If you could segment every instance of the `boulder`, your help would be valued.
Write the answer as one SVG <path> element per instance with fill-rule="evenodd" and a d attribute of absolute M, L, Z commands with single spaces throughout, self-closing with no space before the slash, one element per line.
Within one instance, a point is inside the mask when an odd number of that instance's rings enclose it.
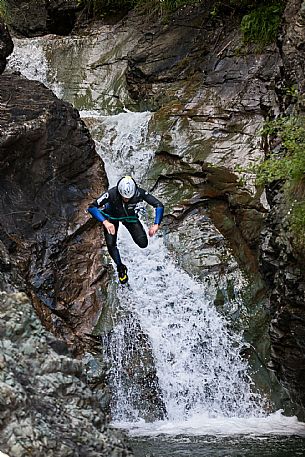
<path fill-rule="evenodd" d="M 77 111 L 69 104 L 58 100 L 54 94 L 38 82 L 27 80 L 18 75 L 0 75 L 0 178 L 1 197 L 0 210 L 0 243 L 9 257 L 10 264 L 16 266 L 20 274 L 25 280 L 27 289 L 39 314 L 48 327 L 55 327 L 55 332 L 68 340 L 74 338 L 74 349 L 81 345 L 80 340 L 72 335 L 76 328 L 79 333 L 90 332 L 97 320 L 102 308 L 103 287 L 107 283 L 108 269 L 103 264 L 99 227 L 86 211 L 88 203 L 105 189 L 108 185 L 102 162 L 95 150 L 95 145 Z M 51 323 L 53 312 L 59 317 L 55 326 Z"/>
<path fill-rule="evenodd" d="M 12 457 L 43 456 L 48 457 L 89 456 L 125 457 L 132 456 L 121 433 L 107 427 L 107 390 L 104 382 L 100 381 L 99 389 L 93 390 L 90 386 L 91 378 L 85 375 L 86 359 L 83 361 L 74 359 L 66 346 L 43 328 L 27 297 L 23 293 L 8 294 L 0 292 L 0 312 L 1 322 L 0 326 L 1 342 L 0 367 L 0 449 Z"/>

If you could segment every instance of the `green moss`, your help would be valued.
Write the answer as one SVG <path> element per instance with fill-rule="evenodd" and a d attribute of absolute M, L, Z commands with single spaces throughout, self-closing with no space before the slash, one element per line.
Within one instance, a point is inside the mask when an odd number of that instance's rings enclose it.
<path fill-rule="evenodd" d="M 285 118 L 281 117 L 276 120 L 266 123 L 262 133 L 272 138 L 276 138 L 278 143 L 281 144 L 279 151 L 272 153 L 268 159 L 253 170 L 257 173 L 257 184 L 262 185 L 269 184 L 275 181 L 282 181 L 287 205 L 287 221 L 297 242 L 305 246 L 305 142 L 305 116 L 290 116 Z"/>
<path fill-rule="evenodd" d="M 287 183 L 286 187 L 290 189 L 292 185 L 297 184 L 303 177 L 305 173 L 305 116 L 290 116 L 288 117 L 282 117 L 270 122 L 266 123 L 262 131 L 263 135 L 276 137 L 281 143 L 282 147 L 279 152 L 272 153 L 269 159 L 257 167 L 258 177 L 258 184 L 265 184 L 277 180 L 283 180 Z"/>
<path fill-rule="evenodd" d="M 92 94 L 90 90 L 88 89 L 87 89 L 85 94 L 80 94 L 75 97 L 74 101 L 74 105 L 76 109 L 81 110 L 88 109 L 86 110 L 93 109 L 94 105 L 93 106 Z"/>
<path fill-rule="evenodd" d="M 305 246 L 305 200 L 300 201 L 295 201 L 292 205 L 291 210 L 289 214 L 289 220 L 291 228 L 294 234 L 295 240 L 299 247 L 302 247 L 303 250 Z"/>
<path fill-rule="evenodd" d="M 8 5 L 6 1 L 4 0 L 0 0 L 0 18 L 2 18 L 5 22 L 9 22 L 9 14 Z"/>

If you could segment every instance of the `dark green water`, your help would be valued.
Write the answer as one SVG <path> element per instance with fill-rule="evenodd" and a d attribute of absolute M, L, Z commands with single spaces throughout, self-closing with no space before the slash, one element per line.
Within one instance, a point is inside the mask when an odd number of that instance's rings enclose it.
<path fill-rule="evenodd" d="M 130 438 L 130 444 L 136 457 L 296 457 L 300 456 L 305 457 L 305 438 L 291 436 L 291 437 L 276 436 L 268 437 L 247 437 L 243 436 L 225 437 L 199 436 L 194 437 L 184 436 L 171 437 L 165 436 L 159 436 L 155 437 L 150 437 Z"/>

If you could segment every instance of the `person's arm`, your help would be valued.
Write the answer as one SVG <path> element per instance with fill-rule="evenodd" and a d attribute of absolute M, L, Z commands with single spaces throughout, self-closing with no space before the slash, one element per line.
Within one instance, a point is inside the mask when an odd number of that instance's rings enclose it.
<path fill-rule="evenodd" d="M 143 200 L 144 200 L 149 204 L 155 208 L 155 215 L 154 224 L 150 227 L 148 232 L 149 236 L 154 236 L 157 232 L 158 231 L 163 217 L 164 211 L 164 207 L 163 203 L 151 194 L 150 194 L 142 189 L 139 189 L 143 192 L 141 192 Z"/>
<path fill-rule="evenodd" d="M 106 229 L 108 233 L 114 235 L 115 233 L 115 227 L 111 222 L 107 220 L 106 216 L 103 215 L 99 209 L 99 206 L 104 206 L 109 200 L 109 193 L 107 192 L 100 197 L 89 205 L 88 211 L 94 218 L 100 222 L 102 222 Z"/>

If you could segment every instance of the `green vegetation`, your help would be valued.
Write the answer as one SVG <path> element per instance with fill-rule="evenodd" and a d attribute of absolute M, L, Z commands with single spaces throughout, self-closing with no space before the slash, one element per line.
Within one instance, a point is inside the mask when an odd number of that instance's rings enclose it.
<path fill-rule="evenodd" d="M 2 19 L 7 20 L 8 16 L 8 6 L 5 0 L 0 0 L 0 18 L 4 18 Z"/>
<path fill-rule="evenodd" d="M 299 183 L 305 176 L 305 118 L 302 116 L 290 116 L 288 117 L 281 117 L 273 121 L 267 122 L 262 130 L 262 134 L 280 139 L 283 150 L 285 150 L 285 155 L 277 153 L 271 154 L 270 158 L 259 166 L 258 183 L 270 183 L 276 180 L 285 180 L 290 187 Z"/>
<path fill-rule="evenodd" d="M 304 227 L 305 221 L 305 200 L 303 201 L 297 201 L 293 203 L 292 210 L 289 216 L 289 220 L 291 229 L 294 234 L 296 241 L 300 247 L 304 248 L 305 244 L 305 225 Z"/>
<path fill-rule="evenodd" d="M 273 121 L 266 123 L 262 133 L 280 141 L 280 150 L 271 154 L 269 158 L 257 167 L 256 166 L 257 180 L 258 184 L 268 184 L 279 180 L 283 182 L 285 196 L 287 203 L 287 220 L 294 236 L 295 240 L 303 246 L 305 246 L 305 116 L 291 116 L 287 117 L 281 117 Z"/>
<path fill-rule="evenodd" d="M 241 30 L 243 35 L 243 39 L 246 44 L 251 43 L 256 44 L 259 50 L 276 39 L 282 16 L 284 4 L 283 2 L 276 3 L 257 7 L 252 11 L 244 16 L 241 22 Z"/>

